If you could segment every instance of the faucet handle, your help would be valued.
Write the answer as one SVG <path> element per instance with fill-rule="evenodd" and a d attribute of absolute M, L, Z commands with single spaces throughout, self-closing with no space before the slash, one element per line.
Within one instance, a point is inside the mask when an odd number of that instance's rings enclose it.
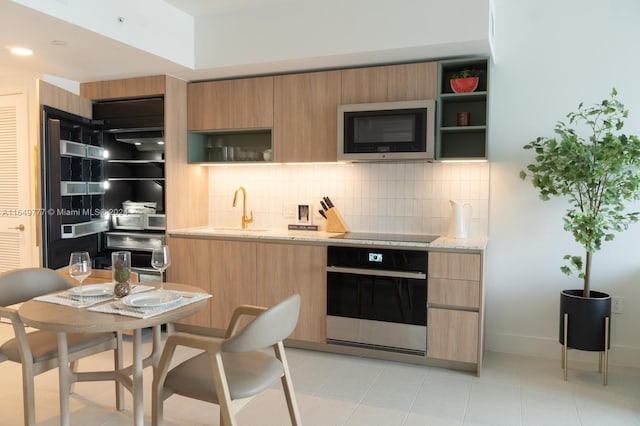
<path fill-rule="evenodd" d="M 249 217 L 246 218 L 246 223 L 253 223 L 254 219 L 253 215 L 253 211 L 251 210 L 250 209 L 250 213 Z"/>

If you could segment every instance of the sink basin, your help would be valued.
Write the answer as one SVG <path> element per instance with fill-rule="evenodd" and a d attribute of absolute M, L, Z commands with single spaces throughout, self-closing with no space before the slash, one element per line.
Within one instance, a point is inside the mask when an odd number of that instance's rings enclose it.
<path fill-rule="evenodd" d="M 268 230 L 264 228 L 252 228 L 242 229 L 238 227 L 217 227 L 219 228 L 215 228 L 211 229 L 215 232 L 218 231 L 224 231 L 243 232 L 264 232 Z"/>

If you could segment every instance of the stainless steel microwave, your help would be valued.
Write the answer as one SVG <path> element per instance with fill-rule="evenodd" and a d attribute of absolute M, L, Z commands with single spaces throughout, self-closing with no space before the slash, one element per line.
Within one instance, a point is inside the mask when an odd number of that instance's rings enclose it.
<path fill-rule="evenodd" d="M 338 160 L 349 161 L 397 160 L 434 159 L 435 118 L 435 100 L 430 100 L 407 101 L 342 105 L 338 107 Z"/>

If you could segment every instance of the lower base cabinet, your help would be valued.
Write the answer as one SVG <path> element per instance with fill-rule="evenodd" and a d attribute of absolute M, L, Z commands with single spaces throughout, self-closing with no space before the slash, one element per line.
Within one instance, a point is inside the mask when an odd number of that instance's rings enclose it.
<path fill-rule="evenodd" d="M 478 316 L 478 312 L 464 311 L 434 308 L 429 308 L 427 316 L 428 329 L 427 350 L 427 357 L 461 362 L 474 363 L 478 362 L 478 329 L 479 325 Z"/>
<path fill-rule="evenodd" d="M 279 244 L 172 237 L 169 241 L 173 264 L 167 270 L 168 281 L 196 286 L 211 294 L 210 308 L 183 320 L 179 324 L 213 328 L 223 330 L 228 326 L 234 308 L 242 304 L 272 306 L 296 292 L 301 295 L 302 301 L 298 325 L 290 337 L 299 340 L 324 343 L 326 338 L 326 247 L 290 244 Z"/>
<path fill-rule="evenodd" d="M 257 250 L 258 279 L 257 292 L 258 305 L 271 306 L 291 295 L 296 293 L 300 294 L 302 300 L 298 324 L 290 338 L 314 342 L 324 343 L 326 339 L 326 247 L 301 245 L 258 243 Z"/>
<path fill-rule="evenodd" d="M 219 329 L 226 329 L 236 306 L 243 304 L 256 304 L 256 243 L 232 241 L 180 238 L 170 238 L 169 244 L 172 256 L 172 265 L 167 269 L 169 281 L 187 284 L 202 288 L 213 296 L 210 300 L 210 308 L 208 312 L 201 312 L 180 322 L 182 324 L 194 325 Z"/>
<path fill-rule="evenodd" d="M 482 362 L 484 301 L 482 257 L 479 253 L 442 252 L 434 251 L 429 253 L 429 268 L 427 303 L 427 358 L 440 360 L 475 364 L 479 375 Z"/>

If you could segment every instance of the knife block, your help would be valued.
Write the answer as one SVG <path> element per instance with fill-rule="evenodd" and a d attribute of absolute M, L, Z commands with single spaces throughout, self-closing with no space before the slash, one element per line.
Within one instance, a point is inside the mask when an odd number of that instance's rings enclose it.
<path fill-rule="evenodd" d="M 335 206 L 325 212 L 327 219 L 326 232 L 344 233 L 349 231 L 348 227 L 340 213 Z"/>

